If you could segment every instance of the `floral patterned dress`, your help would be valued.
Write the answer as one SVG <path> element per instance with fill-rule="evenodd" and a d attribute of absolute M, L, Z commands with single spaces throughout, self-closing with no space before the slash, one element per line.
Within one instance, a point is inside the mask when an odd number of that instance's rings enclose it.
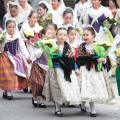
<path fill-rule="evenodd" d="M 90 66 L 90 70 L 89 71 L 86 67 L 87 63 L 86 63 L 80 67 L 80 74 L 79 78 L 81 91 L 81 99 L 82 101 L 93 102 L 97 101 L 98 102 L 103 102 L 112 100 L 114 98 L 114 94 L 112 89 L 111 86 L 111 85 L 107 71 L 104 69 L 101 70 L 103 71 L 98 72 L 95 70 L 95 66 L 93 62 Z M 86 55 L 83 51 L 83 47 L 80 45 L 78 53 L 78 56 L 87 56 L 95 54 L 93 48 L 93 46 L 91 45 L 86 45 L 84 46 L 86 51 Z"/>

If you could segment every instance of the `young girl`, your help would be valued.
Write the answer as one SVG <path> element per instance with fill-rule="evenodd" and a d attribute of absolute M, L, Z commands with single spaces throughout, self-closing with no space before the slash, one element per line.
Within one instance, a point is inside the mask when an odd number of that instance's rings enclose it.
<path fill-rule="evenodd" d="M 75 51 L 74 59 L 75 58 L 76 59 L 78 51 L 78 45 L 75 41 L 77 33 L 76 32 L 75 28 L 71 27 L 68 27 L 67 33 L 68 35 L 68 42 L 73 50 L 74 51 Z"/>
<path fill-rule="evenodd" d="M 77 17 L 75 13 L 73 12 L 72 8 L 66 8 L 64 12 L 63 13 L 63 22 L 62 26 L 66 28 L 67 30 L 69 26 L 70 27 L 73 27 L 77 30 L 76 27 L 77 28 L 80 30 L 78 31 L 77 32 L 77 36 L 75 41 L 79 44 L 81 43 L 81 41 L 82 30 L 83 29 L 79 28 L 78 23 Z"/>
<path fill-rule="evenodd" d="M 53 34 L 53 38 L 56 38 L 57 29 L 58 29 L 57 25 L 53 23 L 50 24 L 46 27 L 49 28 L 52 30 Z"/>
<path fill-rule="evenodd" d="M 77 79 L 77 77 L 74 71 L 73 71 L 75 68 L 77 72 L 77 68 L 73 66 L 75 65 L 74 61 L 73 54 L 69 45 L 67 42 L 65 42 L 67 38 L 67 30 L 64 28 L 59 28 L 57 32 L 57 44 L 59 48 L 58 52 L 58 56 L 61 54 L 62 54 L 62 57 L 58 57 L 53 58 L 53 65 L 54 67 L 49 69 L 46 75 L 45 83 L 44 86 L 43 93 L 45 96 L 47 101 L 53 101 L 55 104 L 55 115 L 60 117 L 64 116 L 63 115 L 61 111 L 60 105 L 64 104 L 69 105 L 71 105 L 80 104 L 81 98 L 80 93 L 79 89 L 80 90 Z"/>
<path fill-rule="evenodd" d="M 108 74 L 104 68 L 102 68 L 102 71 L 98 72 L 96 70 L 96 64 L 99 63 L 103 63 L 105 68 L 105 65 L 108 69 L 109 67 L 109 66 L 108 62 L 106 58 L 100 58 L 96 59 L 92 57 L 96 55 L 94 50 L 93 47 L 93 40 L 95 36 L 95 32 L 93 28 L 92 27 L 88 27 L 84 29 L 83 33 L 83 37 L 84 43 L 82 43 L 79 47 L 78 56 L 76 60 L 76 62 L 80 68 L 80 72 L 81 90 L 81 98 L 83 102 L 82 101 L 81 110 L 82 112 L 86 112 L 85 103 L 85 102 L 89 102 L 91 110 L 90 116 L 92 117 L 96 117 L 97 115 L 97 113 L 95 109 L 94 102 L 100 102 L 111 101 L 114 97 L 114 96 L 109 79 Z"/>
<path fill-rule="evenodd" d="M 28 22 L 24 22 L 23 24 L 20 32 L 22 37 L 23 38 L 25 43 L 30 56 L 32 56 L 32 55 L 34 52 L 34 48 L 32 44 L 30 43 L 35 42 L 36 39 L 41 37 L 40 32 L 42 28 L 43 27 L 39 26 L 39 24 L 37 22 L 37 18 L 38 16 L 36 12 L 35 11 L 31 11 L 31 12 L 28 17 Z M 35 39 L 27 40 L 24 34 L 24 31 L 30 29 L 34 30 L 35 33 L 34 38 Z M 31 64 L 30 66 L 29 64 L 29 72 L 28 70 L 29 74 L 30 75 Z"/>
<path fill-rule="evenodd" d="M 3 30 L 5 27 L 5 23 L 6 19 L 14 18 L 16 20 L 17 24 L 19 24 L 23 22 L 23 16 L 19 11 L 17 3 L 13 2 L 9 1 L 11 2 L 8 2 L 7 7 L 7 12 L 3 18 Z"/>
<path fill-rule="evenodd" d="M 41 1 L 38 6 L 38 13 L 39 17 L 38 18 L 38 22 L 40 26 L 44 26 L 42 27 L 44 28 L 48 26 L 48 24 L 53 23 L 57 23 L 55 22 L 56 16 L 55 18 L 55 13 L 50 7 L 48 3 L 44 1 Z"/>
<path fill-rule="evenodd" d="M 25 63 L 24 61 L 26 58 L 29 64 L 29 56 L 26 49 L 24 42 L 19 33 L 17 30 L 16 22 L 14 20 L 10 19 L 11 20 L 6 21 L 6 38 L 4 42 L 5 42 L 4 52 L 1 54 L 0 55 L 0 87 L 3 91 L 4 89 L 3 98 L 7 98 L 9 100 L 13 99 L 13 97 L 11 91 L 12 90 L 20 90 L 27 87 L 27 73 Z M 23 58 L 24 55 L 24 60 Z"/>
<path fill-rule="evenodd" d="M 43 102 L 43 98 L 44 100 L 45 98 L 42 93 L 43 88 L 44 84 L 45 76 L 46 72 L 48 69 L 47 61 L 44 53 L 42 50 L 35 47 L 34 50 L 34 52 L 32 56 L 31 57 L 32 62 L 33 60 L 31 71 L 30 78 L 29 78 L 32 90 L 33 97 L 32 98 L 32 102 L 33 106 L 37 107 L 37 106 L 42 108 L 46 108 L 46 106 Z M 49 39 L 52 38 L 53 38 L 52 30 L 48 29 L 44 29 L 41 31 L 42 37 L 42 39 L 41 40 L 45 38 Z"/>

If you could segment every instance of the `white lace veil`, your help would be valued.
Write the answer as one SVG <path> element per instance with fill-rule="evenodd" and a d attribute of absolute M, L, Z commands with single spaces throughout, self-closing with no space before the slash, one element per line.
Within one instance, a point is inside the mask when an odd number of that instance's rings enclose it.
<path fill-rule="evenodd" d="M 18 5 L 19 9 L 21 13 L 24 13 L 25 11 L 21 6 L 19 3 L 19 0 L 15 0 L 15 1 Z M 33 8 L 29 5 L 28 1 L 29 0 L 26 0 L 25 6 Z"/>
<path fill-rule="evenodd" d="M 77 14 L 75 12 L 71 7 L 66 7 L 65 11 L 67 9 L 68 9 L 72 10 L 73 14 L 73 20 L 72 23 L 74 27 L 77 23 L 78 24 Z"/>
<path fill-rule="evenodd" d="M 18 6 L 19 5 L 15 2 L 9 1 L 7 4 L 7 12 L 5 16 L 7 19 L 7 17 L 11 17 L 9 5 L 12 4 L 10 5 L 14 5 Z M 18 8 L 19 10 L 19 7 Z"/>
<path fill-rule="evenodd" d="M 55 12 L 47 2 L 42 0 L 43 1 L 40 1 L 38 5 L 42 3 L 44 3 L 48 9 L 48 13 L 47 11 L 48 15 L 49 13 L 52 14 L 52 22 L 56 24 L 57 23 L 56 20 L 57 20 L 57 16 Z"/>

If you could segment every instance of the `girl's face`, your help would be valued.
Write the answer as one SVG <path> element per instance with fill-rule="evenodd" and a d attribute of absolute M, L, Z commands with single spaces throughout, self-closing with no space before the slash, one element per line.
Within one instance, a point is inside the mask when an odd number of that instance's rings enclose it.
<path fill-rule="evenodd" d="M 15 18 L 18 14 L 18 9 L 16 8 L 10 8 L 10 11 L 11 17 Z"/>
<path fill-rule="evenodd" d="M 100 6 L 101 2 L 101 0 L 92 0 L 92 4 L 94 8 L 96 8 Z"/>
<path fill-rule="evenodd" d="M 26 0 L 18 0 L 18 1 L 21 6 L 25 6 L 26 2 Z"/>
<path fill-rule="evenodd" d="M 114 7 L 115 5 L 113 1 L 111 0 L 109 0 L 109 7 Z"/>
<path fill-rule="evenodd" d="M 36 14 L 38 13 L 33 13 L 31 17 L 28 17 L 28 18 L 30 25 L 34 26 L 37 22 L 38 15 Z"/>
<path fill-rule="evenodd" d="M 9 35 L 13 35 L 15 32 L 16 28 L 16 24 L 13 22 L 9 23 L 8 23 L 6 27 L 6 29 Z"/>
<path fill-rule="evenodd" d="M 47 9 L 45 9 L 40 6 L 38 6 L 38 10 L 37 8 L 38 13 L 40 16 L 44 16 L 47 12 Z"/>
<path fill-rule="evenodd" d="M 44 37 L 49 38 L 53 38 L 53 34 L 52 30 L 48 29 L 45 34 Z"/>
<path fill-rule="evenodd" d="M 88 44 L 92 43 L 95 36 L 93 35 L 91 31 L 85 30 L 83 32 L 83 40 L 84 40 L 86 44 Z"/>
<path fill-rule="evenodd" d="M 81 0 L 82 3 L 86 2 L 88 0 Z"/>
<path fill-rule="evenodd" d="M 58 42 L 63 43 L 66 41 L 67 37 L 67 31 L 65 30 L 59 30 L 57 34 L 57 37 L 56 37 L 58 41 Z"/>
<path fill-rule="evenodd" d="M 64 22 L 65 25 L 70 24 L 71 24 L 73 19 L 73 15 L 70 13 L 68 13 L 63 16 Z"/>
<path fill-rule="evenodd" d="M 48 28 L 52 30 L 53 36 L 55 39 L 56 35 L 57 32 L 52 25 L 48 25 Z"/>
<path fill-rule="evenodd" d="M 74 42 L 76 38 L 76 31 L 75 30 L 71 30 L 69 34 L 68 35 L 69 42 Z"/>
<path fill-rule="evenodd" d="M 55 11 L 59 6 L 60 4 L 61 3 L 57 0 L 53 0 L 51 1 L 52 7 Z"/>

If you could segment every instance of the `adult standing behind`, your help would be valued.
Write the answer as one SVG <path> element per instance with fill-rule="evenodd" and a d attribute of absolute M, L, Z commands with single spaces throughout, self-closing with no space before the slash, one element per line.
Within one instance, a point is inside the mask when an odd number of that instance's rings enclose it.
<path fill-rule="evenodd" d="M 103 25 L 104 19 L 105 21 L 107 17 L 113 17 L 112 13 L 111 12 L 108 8 L 102 6 L 101 4 L 101 0 L 92 0 L 92 7 L 89 9 L 87 11 L 85 15 L 84 23 L 83 27 L 85 27 L 89 25 L 93 26 L 93 27 L 96 31 L 98 33 L 97 36 L 98 37 L 97 40 L 100 40 L 112 42 L 113 40 L 112 36 L 109 30 L 107 32 L 108 34 L 105 33 L 103 29 Z"/>
<path fill-rule="evenodd" d="M 82 13 L 84 4 L 88 1 L 86 0 L 76 0 L 74 8 L 74 10 L 77 15 L 78 19 L 79 19 Z"/>
<path fill-rule="evenodd" d="M 111 11 L 114 17 L 116 16 L 117 11 L 119 7 L 119 6 L 116 0 L 109 0 L 109 8 Z"/>
<path fill-rule="evenodd" d="M 2 0 L 0 0 L 0 26 L 1 26 L 3 18 L 3 17 L 6 13 L 6 11 L 4 5 L 4 1 Z"/>
<path fill-rule="evenodd" d="M 56 24 L 59 26 L 63 23 L 63 13 L 66 7 L 64 1 L 62 0 L 51 0 L 50 3 L 50 4 L 55 12 L 56 13 L 59 24 L 60 25 Z"/>

